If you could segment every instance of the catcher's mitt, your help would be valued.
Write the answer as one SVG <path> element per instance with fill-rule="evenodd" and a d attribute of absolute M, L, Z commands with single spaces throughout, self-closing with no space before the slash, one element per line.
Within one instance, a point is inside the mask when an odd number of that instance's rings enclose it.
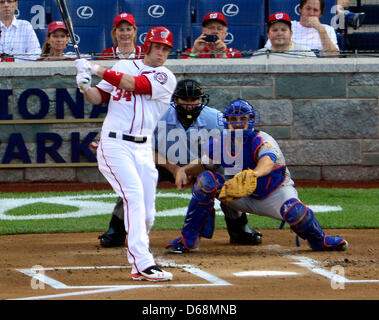
<path fill-rule="evenodd" d="M 247 169 L 237 174 L 231 179 L 225 182 L 218 197 L 219 201 L 235 201 L 241 198 L 251 195 L 255 191 L 257 184 L 257 178 L 254 171 L 250 169 Z"/>

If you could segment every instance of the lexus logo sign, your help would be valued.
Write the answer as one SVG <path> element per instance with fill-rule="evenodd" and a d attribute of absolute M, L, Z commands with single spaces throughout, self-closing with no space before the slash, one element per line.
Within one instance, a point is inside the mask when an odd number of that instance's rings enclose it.
<path fill-rule="evenodd" d="M 235 4 L 225 4 L 222 8 L 222 13 L 226 16 L 234 16 L 238 14 L 239 12 L 239 7 Z"/>
<path fill-rule="evenodd" d="M 92 8 L 88 6 L 80 6 L 77 10 L 77 16 L 82 19 L 89 19 L 93 16 L 94 12 Z"/>
<path fill-rule="evenodd" d="M 162 17 L 165 13 L 165 10 L 163 6 L 155 4 L 156 5 L 152 5 L 148 8 L 148 12 L 149 16 L 153 17 L 154 18 L 158 18 Z"/>

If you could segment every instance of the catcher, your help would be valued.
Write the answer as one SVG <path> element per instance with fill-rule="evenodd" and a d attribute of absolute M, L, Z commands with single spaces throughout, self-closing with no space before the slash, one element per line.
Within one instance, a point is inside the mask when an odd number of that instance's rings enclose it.
<path fill-rule="evenodd" d="M 256 214 L 276 219 L 289 224 L 290 228 L 302 239 L 307 240 L 312 250 L 345 250 L 348 246 L 348 242 L 340 236 L 327 236 L 309 207 L 300 201 L 289 171 L 285 164 L 285 159 L 275 139 L 265 132 L 254 129 L 257 113 L 252 106 L 246 100 L 235 100 L 223 111 L 223 119 L 225 130 L 219 141 L 210 138 L 208 152 L 198 159 L 179 169 L 176 178 L 176 185 L 180 191 L 186 183 L 189 176 L 198 176 L 192 190 L 192 196 L 181 232 L 181 236 L 166 245 L 167 252 L 175 253 L 185 248 L 187 252 L 196 250 L 199 245 L 200 236 L 208 238 L 212 237 L 214 226 L 214 202 L 215 196 L 222 202 L 224 209 L 229 208 L 236 211 Z M 230 175 L 229 169 L 239 162 L 240 173 Z M 224 167 L 224 174 L 219 173 L 219 166 Z M 242 132 L 241 139 L 236 138 L 238 133 Z M 225 147 L 225 143 L 229 143 L 229 147 Z"/>

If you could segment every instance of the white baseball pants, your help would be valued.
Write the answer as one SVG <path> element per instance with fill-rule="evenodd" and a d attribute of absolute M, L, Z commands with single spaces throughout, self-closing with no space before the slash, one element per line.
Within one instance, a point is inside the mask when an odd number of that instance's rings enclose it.
<path fill-rule="evenodd" d="M 123 199 L 125 228 L 127 233 L 127 256 L 128 260 L 132 265 L 132 273 L 140 272 L 155 264 L 153 256 L 149 249 L 149 238 L 148 234 L 154 222 L 155 210 L 156 189 L 158 177 L 158 173 L 154 162 L 151 143 L 151 139 L 144 143 L 137 143 L 120 139 L 119 137 L 113 138 L 108 137 L 104 134 L 101 138 L 97 152 L 98 168 L 111 185 L 116 193 Z"/>

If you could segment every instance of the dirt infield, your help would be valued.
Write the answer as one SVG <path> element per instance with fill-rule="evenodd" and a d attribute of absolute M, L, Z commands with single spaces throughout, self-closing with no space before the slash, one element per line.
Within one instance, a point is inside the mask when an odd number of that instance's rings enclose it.
<path fill-rule="evenodd" d="M 303 240 L 300 247 L 296 247 L 294 234 L 287 230 L 263 230 L 263 243 L 258 246 L 239 246 L 229 244 L 226 230 L 217 230 L 212 240 L 202 239 L 200 251 L 182 255 L 166 254 L 164 244 L 179 234 L 174 231 L 155 231 L 151 233 L 151 249 L 158 262 L 175 275 L 173 281 L 166 283 L 155 283 L 131 280 L 130 271 L 123 248 L 103 248 L 98 245 L 97 233 L 8 235 L 0 237 L 0 299 L 37 299 L 152 300 L 254 300 L 258 299 L 281 300 L 334 300 L 377 300 L 379 296 L 379 242 L 379 230 L 327 230 L 328 233 L 343 235 L 349 242 L 349 249 L 344 252 L 312 252 Z M 42 282 L 31 277 L 42 272 L 46 277 Z M 252 272 L 256 273 L 242 276 L 241 272 Z M 32 272 L 31 267 L 45 268 Z M 274 272 L 281 272 L 281 275 L 269 275 Z"/>
<path fill-rule="evenodd" d="M 300 247 L 295 246 L 295 235 L 287 230 L 261 230 L 263 234 L 263 243 L 258 246 L 239 246 L 229 244 L 226 230 L 216 230 L 212 240 L 203 239 L 199 251 L 182 255 L 165 253 L 164 244 L 178 236 L 178 231 L 152 231 L 151 236 L 151 249 L 157 261 L 174 275 L 173 281 L 165 283 L 154 283 L 131 280 L 130 273 L 131 269 L 126 259 L 124 248 L 101 248 L 97 239 L 98 233 L 0 235 L 0 299 L 119 300 L 300 300 L 379 300 L 379 229 L 357 230 L 324 230 L 329 234 L 343 235 L 349 241 L 349 249 L 344 252 L 312 252 L 303 240 Z M 72 191 L 87 190 L 110 190 L 107 184 L 84 184 L 47 183 L 43 184 L 0 184 L 0 192 Z M 379 182 L 349 183 L 320 183 L 302 181 L 297 183 L 298 187 L 344 187 L 379 188 Z M 168 183 L 159 185 L 160 188 L 174 187 Z"/>

